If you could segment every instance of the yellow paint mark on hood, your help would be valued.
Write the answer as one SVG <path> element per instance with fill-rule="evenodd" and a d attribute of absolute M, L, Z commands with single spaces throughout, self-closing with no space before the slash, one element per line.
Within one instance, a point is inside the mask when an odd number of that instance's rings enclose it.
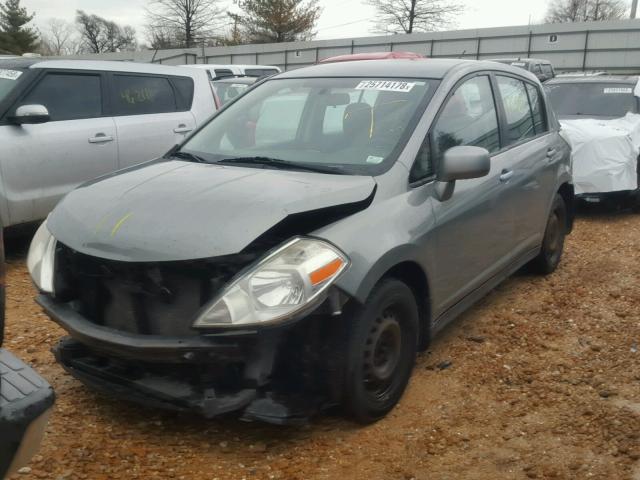
<path fill-rule="evenodd" d="M 133 214 L 133 212 L 130 212 L 124 216 L 119 220 L 116 223 L 111 231 L 111 237 L 114 237 L 115 235 L 122 226 Z"/>

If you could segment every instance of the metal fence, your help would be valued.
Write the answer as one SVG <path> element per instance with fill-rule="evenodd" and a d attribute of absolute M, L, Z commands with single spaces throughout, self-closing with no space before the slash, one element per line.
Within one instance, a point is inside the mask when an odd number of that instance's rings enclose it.
<path fill-rule="evenodd" d="M 550 60 L 559 71 L 583 70 L 605 70 L 621 72 L 640 73 L 640 20 L 625 20 L 621 21 L 576 23 L 570 24 L 550 24 L 439 32 L 303 42 L 245 45 L 230 47 L 214 47 L 136 52 L 126 52 L 88 56 L 83 57 L 160 63 L 172 65 L 198 63 L 275 65 L 285 70 L 307 66 L 330 56 L 354 53 L 401 50 L 417 52 L 433 58 L 455 57 L 481 59 L 507 57 L 535 57 Z"/>

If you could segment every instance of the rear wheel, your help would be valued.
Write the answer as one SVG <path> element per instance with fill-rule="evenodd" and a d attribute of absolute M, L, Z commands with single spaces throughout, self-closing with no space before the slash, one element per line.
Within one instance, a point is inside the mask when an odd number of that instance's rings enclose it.
<path fill-rule="evenodd" d="M 533 259 L 530 265 L 535 272 L 546 275 L 552 273 L 557 267 L 560 262 L 563 250 L 564 242 L 567 230 L 567 210 L 563 197 L 556 193 L 554 200 L 547 222 L 541 250 L 537 257 Z"/>
<path fill-rule="evenodd" d="M 395 279 L 384 279 L 372 292 L 364 305 L 355 310 L 349 335 L 347 349 L 347 360 L 344 391 L 344 405 L 349 414 L 361 423 L 371 423 L 386 415 L 400 399 L 408 383 L 413 367 L 417 350 L 418 330 L 418 307 L 412 290 L 404 283 Z"/>

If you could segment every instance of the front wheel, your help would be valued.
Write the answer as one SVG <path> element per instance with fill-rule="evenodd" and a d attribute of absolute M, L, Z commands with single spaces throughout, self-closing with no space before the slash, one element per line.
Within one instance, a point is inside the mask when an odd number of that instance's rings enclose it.
<path fill-rule="evenodd" d="M 413 367 L 417 350 L 419 317 L 416 299 L 412 290 L 404 283 L 395 279 L 386 279 L 379 283 L 362 306 L 356 308 L 351 322 L 347 345 L 347 363 L 345 371 L 344 405 L 348 413 L 360 423 L 371 423 L 383 417 L 394 407 L 401 397 L 408 383 Z"/>
<path fill-rule="evenodd" d="M 530 265 L 535 272 L 545 275 L 555 271 L 561 259 L 567 228 L 567 210 L 563 197 L 556 193 L 554 200 L 547 222 L 542 244 L 541 250 L 537 257 L 533 259 Z"/>

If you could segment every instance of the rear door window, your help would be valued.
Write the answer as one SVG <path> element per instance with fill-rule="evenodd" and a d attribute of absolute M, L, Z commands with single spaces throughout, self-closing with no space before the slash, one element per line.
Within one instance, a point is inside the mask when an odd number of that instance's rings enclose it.
<path fill-rule="evenodd" d="M 101 75 L 97 74 L 56 73 L 52 72 L 45 75 L 20 103 L 21 105 L 38 104 L 45 106 L 49 112 L 51 121 L 60 121 L 91 118 L 101 117 L 103 112 L 102 105 Z"/>
<path fill-rule="evenodd" d="M 523 81 L 510 77 L 501 76 L 497 76 L 498 87 L 502 100 L 506 116 L 507 126 L 507 133 L 506 144 L 511 145 L 536 135 L 534 125 L 534 118 L 529 104 L 529 100 L 525 84 Z"/>
<path fill-rule="evenodd" d="M 536 86 L 527 83 L 526 86 L 529 99 L 529 102 L 532 113 L 534 124 L 536 136 L 549 130 L 547 125 L 545 111 L 543 98 L 539 90 Z"/>
<path fill-rule="evenodd" d="M 550 64 L 542 64 L 542 71 L 546 78 L 550 78 L 554 77 L 552 68 Z"/>
<path fill-rule="evenodd" d="M 112 102 L 114 114 L 119 116 L 126 115 L 138 115 L 173 112 L 177 110 L 176 94 L 168 78 L 156 76 L 141 76 L 116 74 L 113 78 L 113 89 Z"/>

